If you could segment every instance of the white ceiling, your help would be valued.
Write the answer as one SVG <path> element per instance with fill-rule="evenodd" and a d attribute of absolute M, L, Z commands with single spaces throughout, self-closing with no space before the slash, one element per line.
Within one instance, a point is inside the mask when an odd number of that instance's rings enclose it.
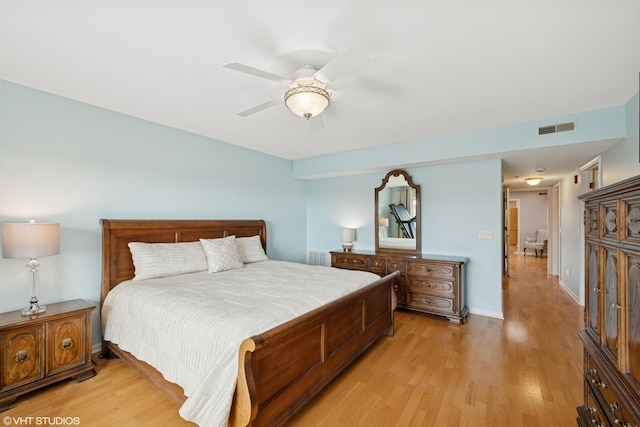
<path fill-rule="evenodd" d="M 541 0 L 535 1 L 493 0 L 406 0 L 251 1 L 119 0 L 104 2 L 81 0 L 0 0 L 0 78 L 105 108 L 288 159 L 295 159 L 487 128 L 625 104 L 637 91 L 640 66 L 640 3 L 636 0 Z M 283 94 L 285 88 L 277 83 L 223 68 L 225 63 L 238 62 L 287 77 L 304 62 L 320 67 L 351 46 L 369 55 L 369 62 L 331 84 L 333 102 L 323 114 L 324 129 L 312 133 L 305 119 L 295 116 L 282 104 L 248 117 L 235 114 Z M 552 181 L 552 172 L 565 175 L 607 147 L 607 143 L 532 153 L 505 154 L 505 175 L 531 176 L 531 155 L 542 157 Z M 367 108 L 362 98 L 385 101 L 385 110 Z"/>

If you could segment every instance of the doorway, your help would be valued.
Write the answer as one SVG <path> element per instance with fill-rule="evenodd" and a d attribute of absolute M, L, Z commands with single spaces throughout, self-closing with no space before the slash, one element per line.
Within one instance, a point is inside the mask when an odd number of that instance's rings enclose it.
<path fill-rule="evenodd" d="M 511 254 L 517 254 L 518 252 L 520 238 L 519 233 L 519 199 L 509 199 L 508 222 L 508 249 Z"/>

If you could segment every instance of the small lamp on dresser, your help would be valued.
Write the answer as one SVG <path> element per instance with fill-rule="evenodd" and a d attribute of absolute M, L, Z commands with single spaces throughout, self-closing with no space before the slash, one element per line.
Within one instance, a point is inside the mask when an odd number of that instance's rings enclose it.
<path fill-rule="evenodd" d="M 39 273 L 38 268 L 40 264 L 36 259 L 39 257 L 59 254 L 59 224 L 49 223 L 37 223 L 33 220 L 28 223 L 4 223 L 2 226 L 2 240 L 3 258 L 26 258 L 31 259 L 26 265 L 29 270 L 28 274 L 30 291 L 30 307 L 22 310 L 22 315 L 29 316 L 45 312 L 47 307 L 38 305 L 38 291 Z"/>
<path fill-rule="evenodd" d="M 387 229 L 389 225 L 389 219 L 385 217 L 381 217 L 380 219 L 379 217 L 379 237 L 384 238 L 388 237 L 387 236 Z"/>
<path fill-rule="evenodd" d="M 342 246 L 344 252 L 351 252 L 356 235 L 356 229 L 352 228 L 343 228 L 341 231 L 341 235 L 343 242 Z"/>

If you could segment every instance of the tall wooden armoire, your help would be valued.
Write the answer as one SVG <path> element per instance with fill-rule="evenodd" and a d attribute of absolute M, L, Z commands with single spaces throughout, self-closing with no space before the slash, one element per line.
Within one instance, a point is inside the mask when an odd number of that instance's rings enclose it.
<path fill-rule="evenodd" d="M 594 191 L 579 197 L 585 204 L 585 329 L 578 334 L 584 348 L 584 404 L 578 407 L 578 426 L 640 426 L 640 175 Z"/>

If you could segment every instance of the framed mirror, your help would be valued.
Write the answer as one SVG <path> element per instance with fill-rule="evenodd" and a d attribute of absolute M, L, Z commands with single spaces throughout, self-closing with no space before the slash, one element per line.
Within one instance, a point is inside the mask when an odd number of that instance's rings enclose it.
<path fill-rule="evenodd" d="M 375 249 L 379 252 L 390 252 L 406 254 L 419 254 L 421 250 L 420 204 L 420 186 L 413 183 L 411 177 L 404 170 L 392 170 L 385 176 L 380 187 L 375 189 L 375 228 L 377 232 L 375 236 Z"/>

